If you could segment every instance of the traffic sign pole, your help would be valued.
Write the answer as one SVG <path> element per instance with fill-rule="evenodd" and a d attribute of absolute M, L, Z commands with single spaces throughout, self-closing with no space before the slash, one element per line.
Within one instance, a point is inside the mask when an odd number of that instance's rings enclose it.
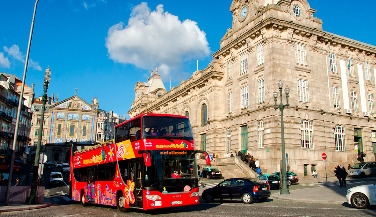
<path fill-rule="evenodd" d="M 322 158 L 325 163 L 325 170 L 326 184 L 327 182 L 327 173 L 326 162 L 327 156 L 325 152 L 322 153 Z"/>

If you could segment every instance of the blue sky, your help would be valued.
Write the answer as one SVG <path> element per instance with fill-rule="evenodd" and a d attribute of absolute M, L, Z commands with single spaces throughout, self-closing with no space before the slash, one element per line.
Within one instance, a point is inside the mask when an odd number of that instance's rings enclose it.
<path fill-rule="evenodd" d="M 219 49 L 219 43 L 227 29 L 231 27 L 232 17 L 230 10 L 231 0 L 192 0 L 188 1 L 166 0 L 137 1 L 115 0 L 39 0 L 31 45 L 26 82 L 28 86 L 35 84 L 36 97 L 42 95 L 44 70 L 49 66 L 52 71 L 48 94 L 58 96 L 60 101 L 73 96 L 78 87 L 78 95 L 89 104 L 95 96 L 99 101 L 99 107 L 107 111 L 111 110 L 121 115 L 126 115 L 134 98 L 134 87 L 137 81 L 146 82 L 151 70 L 158 68 L 164 79 L 166 89 L 170 90 L 170 77 L 172 86 L 176 86 L 184 80 L 188 79 L 196 69 L 198 59 L 198 69 L 204 69 L 212 61 L 211 54 Z M 317 10 L 314 16 L 323 20 L 323 30 L 376 46 L 374 8 L 376 8 L 376 0 L 367 0 L 355 3 L 349 0 L 309 0 L 310 7 Z M 1 11 L 0 16 L 0 72 L 13 74 L 22 79 L 25 58 L 35 0 L 2 0 L 0 4 Z"/>

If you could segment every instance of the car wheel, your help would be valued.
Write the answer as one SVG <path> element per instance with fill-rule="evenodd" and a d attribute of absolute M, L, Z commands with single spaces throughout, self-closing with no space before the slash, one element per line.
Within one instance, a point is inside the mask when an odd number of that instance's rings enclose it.
<path fill-rule="evenodd" d="M 359 209 L 364 209 L 368 207 L 369 205 L 369 201 L 367 197 L 367 196 L 362 193 L 361 193 L 357 192 L 359 193 L 354 193 L 351 198 L 351 205 L 356 208 Z"/>
<path fill-rule="evenodd" d="M 244 193 L 246 194 L 243 194 L 242 198 L 242 202 L 245 204 L 249 204 L 253 202 L 253 198 L 252 197 L 249 193 Z"/>

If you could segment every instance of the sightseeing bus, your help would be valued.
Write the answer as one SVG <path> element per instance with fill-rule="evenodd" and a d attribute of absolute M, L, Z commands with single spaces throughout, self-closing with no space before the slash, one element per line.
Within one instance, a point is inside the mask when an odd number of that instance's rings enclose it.
<path fill-rule="evenodd" d="M 100 144 L 79 150 L 72 149 L 71 166 L 71 192 L 73 201 L 80 201 L 82 205 L 97 204 L 115 206 L 123 212 L 130 208 L 148 210 L 181 206 L 195 205 L 199 204 L 199 189 L 196 154 L 201 152 L 206 157 L 208 165 L 210 161 L 206 152 L 195 150 L 192 130 L 189 119 L 185 116 L 166 114 L 144 113 L 115 126 L 115 135 L 114 142 Z"/>

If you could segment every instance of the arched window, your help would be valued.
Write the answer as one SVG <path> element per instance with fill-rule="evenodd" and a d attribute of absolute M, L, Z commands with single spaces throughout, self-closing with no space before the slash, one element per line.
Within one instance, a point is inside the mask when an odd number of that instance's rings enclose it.
<path fill-rule="evenodd" d="M 204 102 L 204 104 L 202 104 L 201 111 L 201 126 L 206 126 L 207 124 L 207 119 L 208 121 L 207 114 L 207 106 Z"/>
<path fill-rule="evenodd" d="M 185 111 L 185 116 L 189 118 L 189 112 L 187 111 Z"/>

